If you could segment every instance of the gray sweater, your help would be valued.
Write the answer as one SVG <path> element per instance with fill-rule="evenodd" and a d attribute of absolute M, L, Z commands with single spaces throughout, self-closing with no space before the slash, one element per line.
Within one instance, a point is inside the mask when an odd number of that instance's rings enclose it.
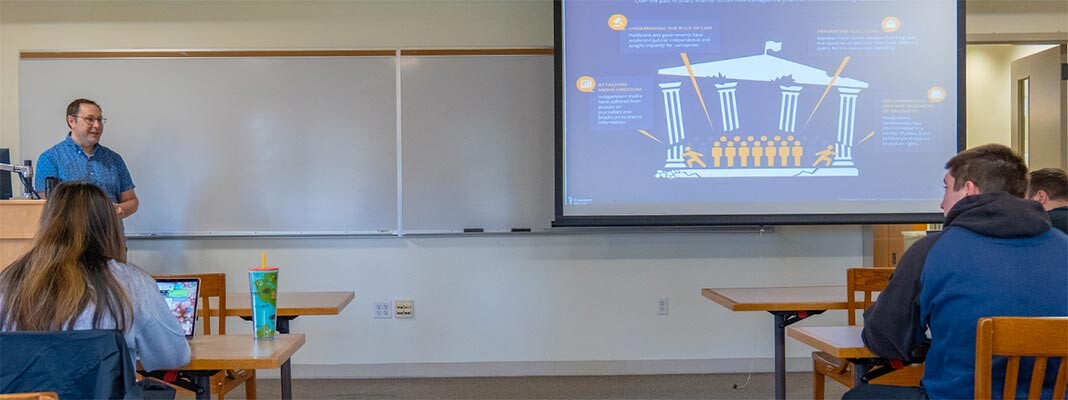
<path fill-rule="evenodd" d="M 124 334 L 126 342 L 136 363 L 138 357 L 144 369 L 148 371 L 174 369 L 187 364 L 190 358 L 190 347 L 177 320 L 168 308 L 153 278 L 142 269 L 132 264 L 126 264 L 112 260 L 108 265 L 115 277 L 124 288 L 133 305 L 133 325 Z M 91 304 L 76 320 L 73 329 L 78 330 L 93 329 L 92 318 L 94 308 Z M 115 329 L 115 321 L 106 314 L 99 329 Z"/>

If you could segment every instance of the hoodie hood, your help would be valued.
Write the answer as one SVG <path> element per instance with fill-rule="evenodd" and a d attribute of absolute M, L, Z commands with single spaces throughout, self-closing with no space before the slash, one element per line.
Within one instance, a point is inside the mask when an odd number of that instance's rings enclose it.
<path fill-rule="evenodd" d="M 995 192 L 964 197 L 953 206 L 945 220 L 945 227 L 956 226 L 966 228 L 982 235 L 992 237 L 1007 238 L 1030 237 L 1041 235 L 1049 230 L 1051 226 L 1049 217 L 1041 204 L 1035 201 L 1018 198 L 1005 192 Z"/>

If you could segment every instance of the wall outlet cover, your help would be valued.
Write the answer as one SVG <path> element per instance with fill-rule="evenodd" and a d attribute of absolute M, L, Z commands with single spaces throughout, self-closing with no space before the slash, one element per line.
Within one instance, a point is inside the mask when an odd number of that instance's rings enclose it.
<path fill-rule="evenodd" d="M 393 311 L 390 302 L 385 301 L 383 302 L 375 302 L 373 305 L 373 319 L 389 319 L 393 318 Z"/>
<path fill-rule="evenodd" d="M 394 301 L 394 314 L 396 318 L 414 318 L 414 300 L 408 299 L 399 299 Z"/>
<path fill-rule="evenodd" d="M 665 298 L 658 299 L 657 304 L 657 315 L 669 315 L 669 298 Z"/>

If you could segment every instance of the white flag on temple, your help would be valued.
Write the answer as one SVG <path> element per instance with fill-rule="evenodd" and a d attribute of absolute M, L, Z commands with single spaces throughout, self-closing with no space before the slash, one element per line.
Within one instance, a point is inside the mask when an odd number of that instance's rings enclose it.
<path fill-rule="evenodd" d="M 770 41 L 766 41 L 765 44 L 765 54 L 767 54 L 769 50 L 772 51 L 776 52 L 780 51 L 782 46 L 782 42 Z"/>

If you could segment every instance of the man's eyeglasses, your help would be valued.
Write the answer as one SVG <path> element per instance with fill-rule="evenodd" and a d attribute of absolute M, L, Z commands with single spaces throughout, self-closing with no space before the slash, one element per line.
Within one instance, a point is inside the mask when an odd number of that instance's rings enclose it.
<path fill-rule="evenodd" d="M 107 118 L 102 118 L 104 117 L 99 118 L 95 117 L 90 117 L 74 116 L 77 118 L 81 118 L 91 125 L 96 123 L 98 122 L 102 125 L 106 124 L 107 120 Z"/>

